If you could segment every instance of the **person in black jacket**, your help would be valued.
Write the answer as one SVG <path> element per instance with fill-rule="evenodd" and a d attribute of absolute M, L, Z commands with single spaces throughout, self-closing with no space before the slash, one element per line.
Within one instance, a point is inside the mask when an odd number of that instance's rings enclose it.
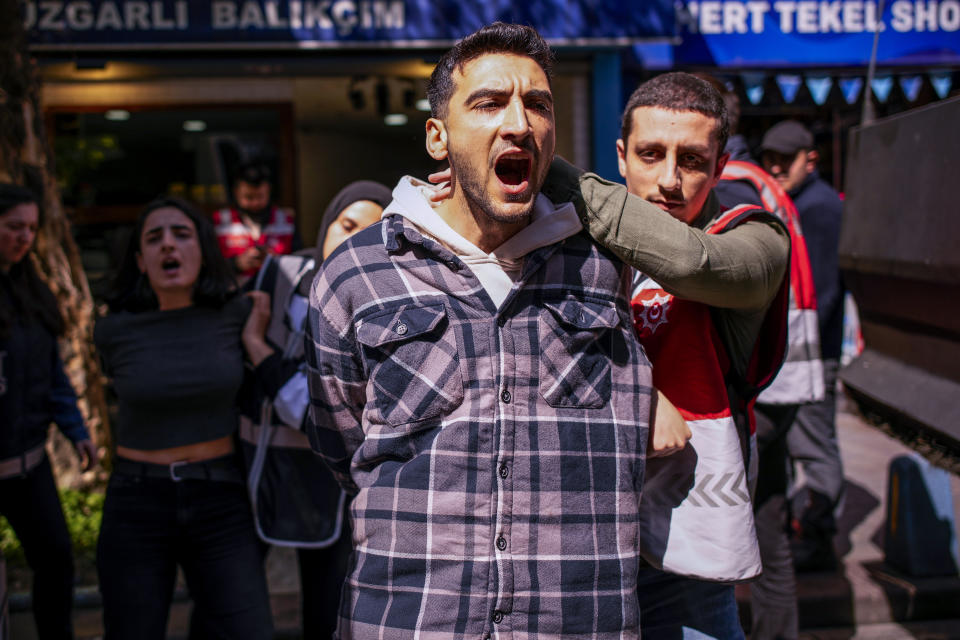
<path fill-rule="evenodd" d="M 781 185 L 793 200 L 798 212 L 808 250 L 816 294 L 821 353 L 824 366 L 825 398 L 821 401 L 800 407 L 786 439 L 790 458 L 804 469 L 807 498 L 799 513 L 794 515 L 793 528 L 798 536 L 793 546 L 795 564 L 798 570 L 832 570 L 837 564 L 832 538 L 836 532 L 835 512 L 842 499 L 844 483 L 842 464 L 836 433 L 836 383 L 842 344 L 844 296 L 845 291 L 838 263 L 838 252 L 841 226 L 842 202 L 836 191 L 820 177 L 817 167 L 819 159 L 811 132 L 797 120 L 787 120 L 779 123 L 766 132 L 761 143 L 762 165 Z"/>
<path fill-rule="evenodd" d="M 6 517 L 21 543 L 34 576 L 33 609 L 39 638 L 73 638 L 71 618 L 73 579 L 71 542 L 45 447 L 49 424 L 54 421 L 75 447 L 86 471 L 97 461 L 97 453 L 78 410 L 75 393 L 64 372 L 56 341 L 64 328 L 55 297 L 35 272 L 29 253 L 42 222 L 38 199 L 30 190 L 4 182 L 0 186 L 0 514 Z"/>

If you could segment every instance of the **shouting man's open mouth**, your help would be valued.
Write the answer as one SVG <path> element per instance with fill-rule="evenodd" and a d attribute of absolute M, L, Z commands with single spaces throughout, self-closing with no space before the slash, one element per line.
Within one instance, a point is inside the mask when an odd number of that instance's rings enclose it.
<path fill-rule="evenodd" d="M 495 165 L 495 172 L 502 187 L 508 194 L 521 194 L 529 188 L 529 178 L 531 173 L 532 159 L 531 155 L 525 151 L 510 151 L 504 153 L 497 158 Z"/>

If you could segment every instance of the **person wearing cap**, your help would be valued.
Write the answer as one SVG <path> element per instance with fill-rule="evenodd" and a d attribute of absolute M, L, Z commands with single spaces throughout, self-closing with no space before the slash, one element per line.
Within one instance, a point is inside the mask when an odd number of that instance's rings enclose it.
<path fill-rule="evenodd" d="M 302 244 L 296 228 L 294 215 L 291 210 L 272 205 L 272 173 L 268 165 L 261 161 L 251 161 L 241 165 L 234 174 L 231 191 L 233 206 L 215 211 L 213 219 L 221 251 L 239 277 L 246 279 L 253 275 L 260 267 L 267 254 L 281 255 L 288 254 L 301 248 Z"/>
<path fill-rule="evenodd" d="M 296 548 L 301 586 L 302 635 L 306 638 L 330 638 L 335 631 L 340 594 L 351 546 L 350 528 L 345 519 L 346 496 L 319 458 L 313 452 L 303 428 L 309 401 L 304 360 L 304 326 L 310 286 L 323 260 L 340 244 L 355 233 L 380 220 L 382 210 L 392 201 L 391 189 L 379 183 L 363 180 L 350 183 L 338 192 L 325 209 L 315 245 L 291 255 L 267 257 L 260 272 L 250 282 L 254 296 L 253 319 L 241 338 L 255 372 L 246 381 L 245 393 L 241 393 L 240 443 L 246 462 L 257 533 L 266 544 Z"/>
<path fill-rule="evenodd" d="M 772 175 L 793 200 L 799 215 L 808 249 L 816 294 L 821 353 L 824 366 L 825 395 L 821 401 L 801 406 L 787 436 L 787 447 L 791 459 L 802 467 L 806 479 L 807 501 L 793 525 L 798 535 L 794 545 L 794 561 L 798 570 L 832 569 L 836 562 L 832 541 L 836 528 L 834 513 L 842 495 L 843 474 L 835 426 L 837 370 L 841 351 L 844 291 L 838 264 L 838 249 L 841 223 L 842 203 L 836 191 L 820 177 L 817 167 L 819 157 L 811 132 L 798 121 L 788 120 L 779 123 L 766 132 L 761 142 L 761 160 L 763 168 Z"/>

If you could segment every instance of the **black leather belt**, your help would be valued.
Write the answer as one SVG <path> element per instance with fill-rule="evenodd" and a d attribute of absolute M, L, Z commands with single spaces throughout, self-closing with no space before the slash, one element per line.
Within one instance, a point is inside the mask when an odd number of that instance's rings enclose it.
<path fill-rule="evenodd" d="M 44 442 L 18 456 L 0 460 L 0 479 L 17 477 L 21 477 L 38 465 L 43 461 L 45 454 L 45 449 Z"/>
<path fill-rule="evenodd" d="M 244 479 L 235 456 L 230 455 L 207 460 L 191 462 L 185 461 L 179 461 L 168 464 L 160 464 L 140 462 L 118 457 L 114 463 L 114 473 L 127 476 L 165 479 L 177 482 L 184 480 L 203 480 L 219 482 L 244 483 Z"/>

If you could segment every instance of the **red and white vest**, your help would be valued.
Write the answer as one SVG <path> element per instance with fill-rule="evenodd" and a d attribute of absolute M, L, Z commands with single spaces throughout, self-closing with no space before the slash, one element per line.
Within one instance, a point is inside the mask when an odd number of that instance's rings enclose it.
<path fill-rule="evenodd" d="M 791 257 L 788 340 L 788 352 L 784 364 L 776 378 L 759 396 L 758 402 L 769 404 L 801 404 L 823 400 L 825 390 L 814 282 L 807 247 L 803 237 L 798 214 L 792 201 L 779 184 L 765 171 L 753 164 L 741 161 L 729 161 L 722 175 L 722 179 L 746 181 L 757 190 L 766 210 L 778 216 L 788 229 L 791 242 Z"/>
<path fill-rule="evenodd" d="M 653 365 L 653 383 L 677 408 L 690 425 L 692 437 L 684 451 L 667 457 L 648 459 L 641 509 L 641 551 L 648 562 L 666 571 L 695 578 L 725 582 L 746 580 L 760 574 L 761 568 L 742 438 L 731 409 L 730 388 L 737 388 L 736 410 L 750 415 L 751 442 L 753 430 L 752 407 L 756 392 L 770 382 L 783 360 L 786 343 L 788 285 L 785 280 L 768 312 L 743 379 L 733 383 L 729 358 L 713 322 L 711 306 L 674 297 L 650 279 L 638 273 L 631 303 L 638 335 Z M 756 216 L 762 210 L 747 204 L 727 211 L 705 231 L 711 234 L 721 233 Z"/>
<path fill-rule="evenodd" d="M 245 225 L 236 209 L 226 208 L 216 211 L 212 217 L 218 241 L 222 254 L 228 259 L 234 258 L 252 247 L 264 247 L 270 254 L 285 255 L 292 251 L 295 226 L 293 213 L 288 210 L 272 206 L 267 223 L 262 229 L 259 237 L 255 239 L 249 228 Z M 242 275 L 252 275 L 256 269 Z"/>

